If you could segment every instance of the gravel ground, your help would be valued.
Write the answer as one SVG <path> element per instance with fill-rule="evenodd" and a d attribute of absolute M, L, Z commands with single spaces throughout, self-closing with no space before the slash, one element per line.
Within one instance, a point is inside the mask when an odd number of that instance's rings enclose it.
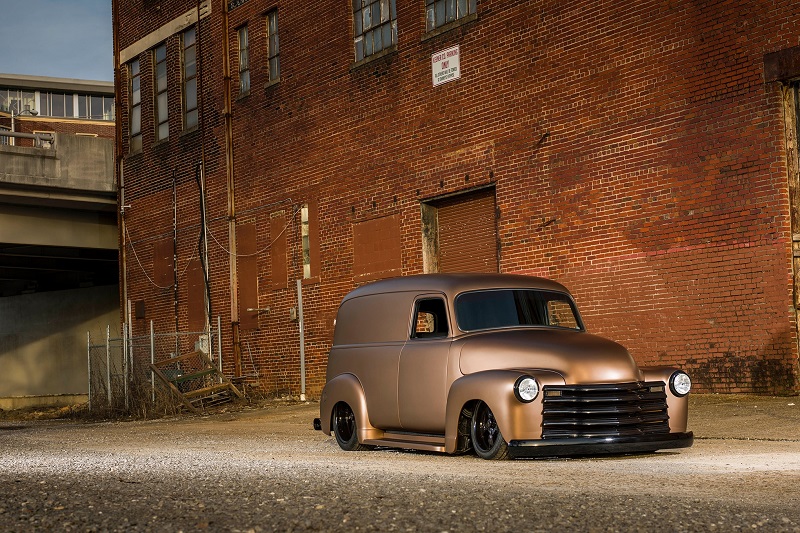
<path fill-rule="evenodd" d="M 469 456 L 454 457 L 403 451 L 342 452 L 332 438 L 310 429 L 317 404 L 270 406 L 204 416 L 153 421 L 86 423 L 60 420 L 0 421 L 0 531 L 350 531 L 535 531 L 555 529 L 574 531 L 800 531 L 800 439 L 798 434 L 799 416 L 790 398 L 721 397 L 707 396 L 693 399 L 691 425 L 698 438 L 692 449 L 637 456 L 589 459 L 488 462 Z"/>

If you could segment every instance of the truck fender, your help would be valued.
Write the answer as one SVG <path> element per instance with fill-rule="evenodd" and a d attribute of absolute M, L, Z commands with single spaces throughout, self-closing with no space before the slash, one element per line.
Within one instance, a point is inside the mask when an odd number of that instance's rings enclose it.
<path fill-rule="evenodd" d="M 446 410 L 445 441 L 445 452 L 454 454 L 458 448 L 458 429 L 461 412 L 467 405 L 479 400 L 485 402 L 491 410 L 505 441 L 540 439 L 542 430 L 542 391 L 531 403 L 521 403 L 514 394 L 514 385 L 518 377 L 526 374 L 535 376 L 541 386 L 555 384 L 564 385 L 564 378 L 554 371 L 530 369 L 515 369 L 513 370 L 489 370 L 466 375 L 453 382 L 448 395 Z"/>
<path fill-rule="evenodd" d="M 358 440 L 361 444 L 366 439 L 380 438 L 384 433 L 375 428 L 369 423 L 369 419 L 365 396 L 362 385 L 355 375 L 348 373 L 344 373 L 333 378 L 326 384 L 322 392 L 320 404 L 321 431 L 330 436 L 332 432 L 332 414 L 334 406 L 339 402 L 343 402 L 349 405 L 355 416 L 358 432 Z"/>
<path fill-rule="evenodd" d="M 665 385 L 665 391 L 667 398 L 667 402 L 669 421 L 670 433 L 687 431 L 688 421 L 688 395 L 681 397 L 675 395 L 671 390 L 669 384 L 670 378 L 674 372 L 680 370 L 679 368 L 664 366 L 656 367 L 641 367 L 640 370 L 644 377 L 645 381 L 663 381 Z"/>

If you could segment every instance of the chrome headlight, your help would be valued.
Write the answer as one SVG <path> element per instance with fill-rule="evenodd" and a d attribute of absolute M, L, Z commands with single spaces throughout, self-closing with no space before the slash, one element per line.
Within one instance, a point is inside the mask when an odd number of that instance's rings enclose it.
<path fill-rule="evenodd" d="M 529 375 L 521 375 L 516 381 L 514 385 L 514 393 L 519 402 L 528 403 L 534 400 L 538 395 L 540 388 L 538 381 L 533 377 Z"/>
<path fill-rule="evenodd" d="M 670 389 L 674 395 L 682 397 L 688 394 L 692 385 L 690 377 L 684 371 L 676 371 L 671 376 L 669 382 Z"/>

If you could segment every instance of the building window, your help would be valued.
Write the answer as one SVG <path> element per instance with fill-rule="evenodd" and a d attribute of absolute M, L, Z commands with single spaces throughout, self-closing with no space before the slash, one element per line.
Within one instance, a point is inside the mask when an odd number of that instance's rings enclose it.
<path fill-rule="evenodd" d="M 431 31 L 442 26 L 472 14 L 476 13 L 476 0 L 426 0 L 426 27 L 427 31 Z"/>
<path fill-rule="evenodd" d="M 142 147 L 141 122 L 141 115 L 140 64 L 138 59 L 129 63 L 129 126 L 129 152 L 136 152 L 141 151 Z"/>
<path fill-rule="evenodd" d="M 7 136 L 2 135 L 3 132 L 10 132 L 10 128 L 2 126 L 0 126 L 0 145 L 4 146 L 9 145 L 9 137 Z"/>
<path fill-rule="evenodd" d="M 266 19 L 266 30 L 267 54 L 269 65 L 269 77 L 268 82 L 274 82 L 278 80 L 280 75 L 279 48 L 278 25 L 278 12 L 275 10 L 267 14 Z"/>
<path fill-rule="evenodd" d="M 397 29 L 395 0 L 353 0 L 355 59 L 359 61 L 397 44 Z"/>
<path fill-rule="evenodd" d="M 0 110 L 9 113 L 13 111 L 16 114 L 38 112 L 35 103 L 35 92 L 13 89 L 0 89 Z"/>
<path fill-rule="evenodd" d="M 303 267 L 303 278 L 307 279 L 311 277 L 311 256 L 310 237 L 309 214 L 309 208 L 307 204 L 301 208 L 301 229 L 302 245 Z"/>
<path fill-rule="evenodd" d="M 41 116 L 62 117 L 74 117 L 74 95 L 54 92 L 40 92 L 40 99 L 39 112 Z"/>
<path fill-rule="evenodd" d="M 9 113 L 14 112 L 14 114 L 29 113 L 38 112 L 35 103 L 35 92 L 13 89 L 0 89 L 0 110 Z"/>
<path fill-rule="evenodd" d="M 37 113 L 42 116 L 65 118 L 77 118 L 108 121 L 114 121 L 114 97 L 107 95 L 94 95 L 48 91 L 41 91 L 33 92 L 11 89 L 0 88 L 0 111 L 9 112 L 13 110 L 15 114 L 28 113 L 32 114 Z M 38 106 L 33 104 L 38 101 Z"/>
<path fill-rule="evenodd" d="M 239 70 L 239 93 L 242 95 L 249 93 L 250 85 L 249 52 L 248 30 L 246 26 L 242 26 L 237 31 L 238 36 Z"/>
<path fill-rule="evenodd" d="M 183 33 L 183 52 L 182 56 L 183 70 L 183 99 L 184 129 L 190 129 L 197 126 L 198 122 L 197 87 L 196 42 L 196 28 L 192 27 Z"/>
<path fill-rule="evenodd" d="M 97 95 L 83 95 L 78 95 L 78 114 L 79 118 L 94 120 L 114 120 L 114 101 L 113 97 Z M 136 63 L 138 67 L 138 59 Z"/>
<path fill-rule="evenodd" d="M 156 141 L 167 139 L 169 135 L 168 113 L 167 78 L 166 45 L 163 44 L 155 48 L 153 55 L 155 66 L 155 78 L 154 82 L 155 100 L 156 134 Z"/>

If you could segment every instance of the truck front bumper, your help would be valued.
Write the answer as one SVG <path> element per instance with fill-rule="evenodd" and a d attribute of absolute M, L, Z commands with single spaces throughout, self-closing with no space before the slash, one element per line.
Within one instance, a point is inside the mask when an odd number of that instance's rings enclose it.
<path fill-rule="evenodd" d="M 692 447 L 694 437 L 692 432 L 684 432 L 634 437 L 588 437 L 534 440 L 515 440 L 508 443 L 509 454 L 514 457 L 553 457 L 576 456 L 588 456 L 614 454 L 627 454 L 648 453 L 660 450 Z"/>

